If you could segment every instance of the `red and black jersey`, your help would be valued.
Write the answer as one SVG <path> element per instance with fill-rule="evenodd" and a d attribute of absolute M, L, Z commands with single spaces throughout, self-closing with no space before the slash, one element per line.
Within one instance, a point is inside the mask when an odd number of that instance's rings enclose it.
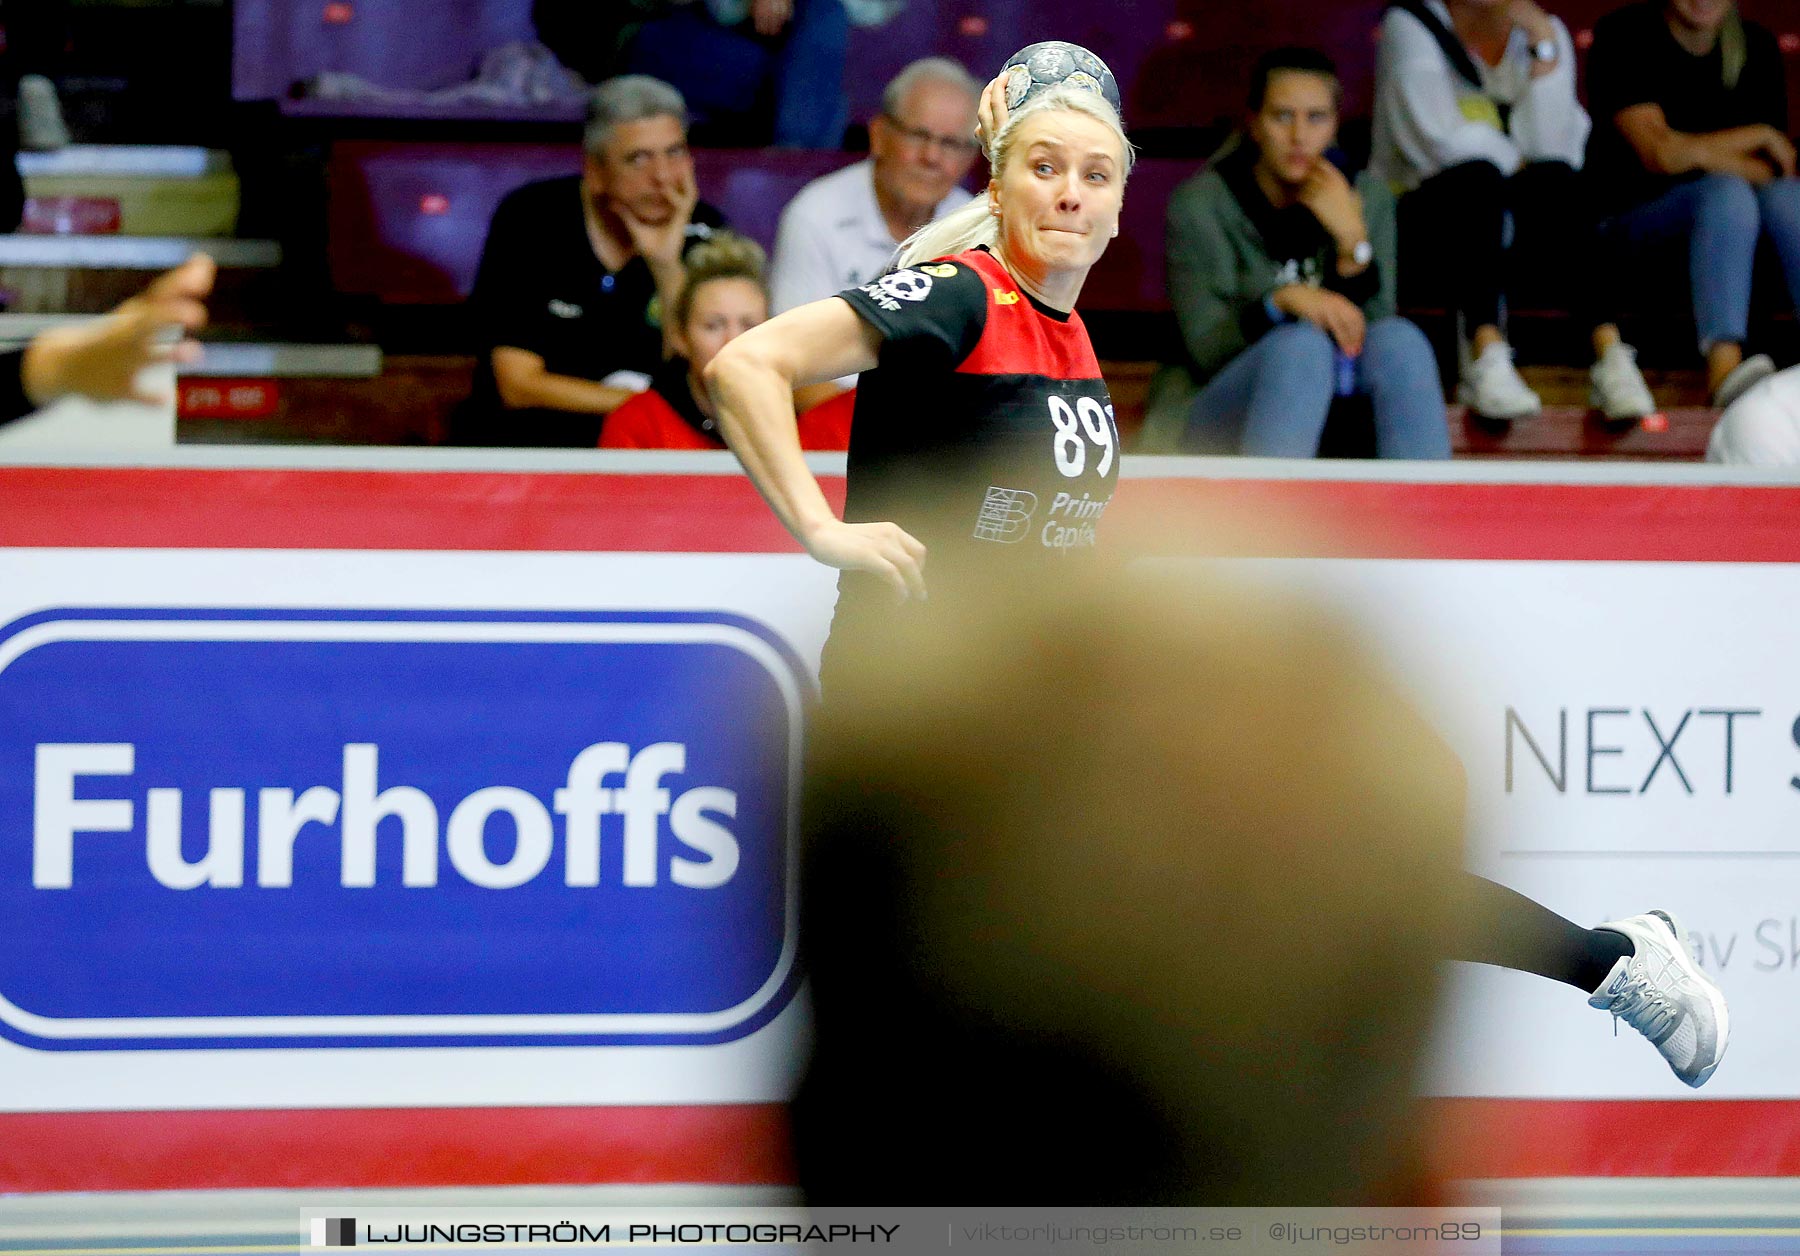
<path fill-rule="evenodd" d="M 852 522 L 892 521 L 927 544 L 927 586 L 935 587 L 967 568 L 998 562 L 1059 564 L 1091 552 L 1119 474 L 1120 446 L 1108 393 L 1082 320 L 1036 302 L 984 248 L 900 271 L 839 295 L 883 337 L 877 368 L 861 375 L 848 455 L 845 519 Z"/>

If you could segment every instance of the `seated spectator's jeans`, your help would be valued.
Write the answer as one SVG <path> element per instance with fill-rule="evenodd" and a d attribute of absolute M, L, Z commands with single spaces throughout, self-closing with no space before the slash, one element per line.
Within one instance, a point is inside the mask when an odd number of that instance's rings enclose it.
<path fill-rule="evenodd" d="M 1237 432 L 1237 450 L 1244 455 L 1314 458 L 1335 393 L 1336 347 L 1329 335 L 1312 323 L 1302 321 L 1277 326 L 1224 367 L 1203 389 L 1190 409 L 1186 443 L 1190 450 L 1220 448 L 1222 435 Z M 1368 327 L 1363 353 L 1356 361 L 1354 392 L 1371 400 L 1375 419 L 1377 456 L 1384 458 L 1441 459 L 1451 456 L 1445 407 L 1433 352 L 1422 332 L 1407 319 L 1379 319 Z"/>
<path fill-rule="evenodd" d="M 1788 284 L 1790 308 L 1800 303 L 1800 179 L 1786 178 L 1755 186 L 1736 176 L 1712 174 L 1680 184 L 1659 197 L 1604 222 L 1602 228 L 1623 265 L 1630 265 L 1631 254 L 1686 240 L 1695 323 L 1703 356 L 1717 343 L 1742 344 L 1747 337 L 1754 262 L 1759 238 L 1766 233 L 1774 244 Z"/>
<path fill-rule="evenodd" d="M 1577 172 L 1562 162 L 1530 162 L 1509 178 L 1490 162 L 1476 159 L 1443 170 L 1400 198 L 1398 208 L 1400 300 L 1405 306 L 1451 304 L 1463 317 L 1466 331 L 1503 322 L 1503 308 L 1566 308 L 1592 326 L 1616 317 L 1593 280 L 1593 219 Z"/>
<path fill-rule="evenodd" d="M 839 148 L 849 112 L 843 84 L 849 32 L 848 18 L 841 0 L 796 0 L 792 16 L 780 35 L 772 39 L 758 36 L 749 22 L 730 28 L 717 25 L 700 2 L 683 5 L 670 14 L 645 23 L 625 53 L 629 72 L 649 74 L 670 83 L 683 93 L 695 123 L 731 134 L 734 139 L 761 142 L 765 136 L 738 136 L 743 118 L 773 102 L 773 144 L 786 147 Z"/>

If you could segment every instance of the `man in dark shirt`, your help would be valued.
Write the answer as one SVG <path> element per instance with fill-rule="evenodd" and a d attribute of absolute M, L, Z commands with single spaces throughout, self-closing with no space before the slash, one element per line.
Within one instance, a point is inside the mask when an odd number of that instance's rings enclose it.
<path fill-rule="evenodd" d="M 531 183 L 509 194 L 494 214 L 470 303 L 476 327 L 478 362 L 473 394 L 458 414 L 453 436 L 459 444 L 594 447 L 604 416 L 643 387 L 665 357 L 661 310 L 672 307 L 685 279 L 684 252 L 724 222 L 717 210 L 698 202 L 682 97 L 664 82 L 642 76 L 623 76 L 600 85 L 590 103 L 582 174 Z"/>

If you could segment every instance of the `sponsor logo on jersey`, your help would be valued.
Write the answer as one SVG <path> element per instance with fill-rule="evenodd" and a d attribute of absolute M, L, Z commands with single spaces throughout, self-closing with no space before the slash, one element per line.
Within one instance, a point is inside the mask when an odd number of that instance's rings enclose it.
<path fill-rule="evenodd" d="M 928 264 L 917 268 L 924 274 L 938 278 L 950 278 L 956 276 L 957 270 L 954 265 L 946 264 Z"/>
<path fill-rule="evenodd" d="M 974 540 L 1011 544 L 1025 539 L 1028 527 L 1037 505 L 1037 496 L 1029 491 L 990 486 L 980 509 L 973 535 Z"/>
<path fill-rule="evenodd" d="M 806 674 L 781 640 L 750 619 L 711 613 L 415 613 L 83 609 L 38 613 L 0 630 L 0 830 L 20 838 L 0 846 L 0 1034 L 42 1048 L 506 1043 L 717 1042 L 747 1035 L 787 1003 L 793 984 L 792 812 Z"/>
<path fill-rule="evenodd" d="M 1097 525 L 1111 498 L 1095 499 L 1087 492 L 1078 497 L 1068 492 L 1057 492 L 1052 501 L 1039 537 L 1044 547 L 1065 552 L 1097 545 Z"/>
<path fill-rule="evenodd" d="M 582 317 L 585 313 L 583 307 L 577 304 L 563 301 L 559 299 L 551 299 L 548 304 L 548 312 L 558 318 L 565 319 L 573 319 Z"/>
<path fill-rule="evenodd" d="M 1015 305 L 1021 300 L 1019 292 L 997 288 L 993 290 L 996 303 L 1000 305 Z"/>
<path fill-rule="evenodd" d="M 901 308 L 900 302 L 922 302 L 931 290 L 933 279 L 928 275 L 912 269 L 905 269 L 885 275 L 873 283 L 865 286 L 862 290 L 874 300 L 879 307 L 895 312 Z"/>

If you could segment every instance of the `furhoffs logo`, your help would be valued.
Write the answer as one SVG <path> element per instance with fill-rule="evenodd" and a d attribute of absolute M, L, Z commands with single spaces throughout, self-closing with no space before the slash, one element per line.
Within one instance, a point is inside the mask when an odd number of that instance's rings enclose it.
<path fill-rule="evenodd" d="M 722 614 L 521 614 L 78 610 L 37 614 L 0 630 L 0 830 L 31 838 L 0 845 L 0 1034 L 40 1047 L 722 1042 L 750 1033 L 785 1007 L 794 987 L 794 818 L 803 709 L 811 682 L 782 640 L 754 621 Z"/>

